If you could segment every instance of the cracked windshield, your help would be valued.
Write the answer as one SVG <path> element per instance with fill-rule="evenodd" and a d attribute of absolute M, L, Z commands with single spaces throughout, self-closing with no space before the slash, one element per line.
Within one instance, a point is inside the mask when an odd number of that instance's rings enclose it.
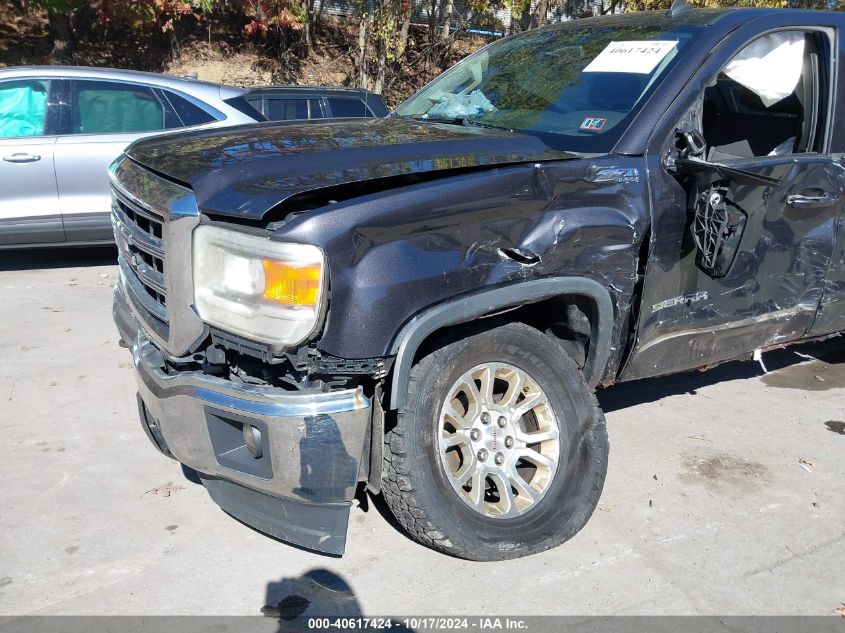
<path fill-rule="evenodd" d="M 531 32 L 495 42 L 453 67 L 397 109 L 396 116 L 424 120 L 506 128 L 543 136 L 565 136 L 565 148 L 576 149 L 586 140 L 595 152 L 596 142 L 612 143 L 614 128 L 637 108 L 699 27 L 683 24 L 668 31 L 664 22 L 661 28 L 647 20 L 632 20 L 603 28 L 580 28 L 565 24 L 557 28 Z"/>

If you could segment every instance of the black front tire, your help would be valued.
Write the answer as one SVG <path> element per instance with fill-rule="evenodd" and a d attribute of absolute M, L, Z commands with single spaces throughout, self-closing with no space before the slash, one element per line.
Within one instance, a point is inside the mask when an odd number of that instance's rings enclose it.
<path fill-rule="evenodd" d="M 608 442 L 604 418 L 593 393 L 576 364 L 552 338 L 527 325 L 512 323 L 447 343 L 420 359 L 411 372 L 406 406 L 397 413 L 395 426 L 386 431 L 382 491 L 387 504 L 398 521 L 413 539 L 426 546 L 457 557 L 481 561 L 490 561 L 521 557 L 556 547 L 574 536 L 587 522 L 598 503 L 607 470 Z M 452 486 L 440 462 L 438 439 L 441 406 L 455 380 L 470 369 L 486 362 L 505 363 L 523 370 L 545 392 L 558 426 L 562 446 L 556 472 L 543 497 L 522 515 L 506 518 L 485 516 L 465 503 Z"/>

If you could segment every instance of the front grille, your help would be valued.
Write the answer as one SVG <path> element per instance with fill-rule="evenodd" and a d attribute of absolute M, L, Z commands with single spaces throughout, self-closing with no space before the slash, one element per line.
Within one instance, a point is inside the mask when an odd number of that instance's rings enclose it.
<path fill-rule="evenodd" d="M 191 189 L 155 174 L 129 157 L 123 157 L 110 166 L 113 196 L 112 215 L 116 240 L 119 249 L 120 291 L 124 294 L 129 307 L 145 334 L 160 348 L 174 357 L 185 356 L 208 337 L 207 328 L 193 307 L 193 285 L 191 261 L 193 231 L 199 223 L 199 208 Z"/>
<path fill-rule="evenodd" d="M 119 249 L 121 270 L 126 278 L 129 287 L 148 311 L 159 320 L 168 322 L 165 274 L 165 255 L 162 218 L 149 208 L 142 206 L 115 189 L 112 208 L 115 237 Z"/>

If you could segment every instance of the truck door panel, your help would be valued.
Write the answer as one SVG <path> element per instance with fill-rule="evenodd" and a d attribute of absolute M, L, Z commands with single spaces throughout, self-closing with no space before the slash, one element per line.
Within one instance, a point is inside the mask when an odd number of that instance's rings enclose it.
<path fill-rule="evenodd" d="M 701 270 L 692 231 L 692 216 L 689 210 L 690 192 L 663 168 L 657 157 L 650 157 L 652 207 L 653 211 L 651 249 L 645 275 L 636 346 L 621 378 L 630 379 L 663 374 L 699 366 L 735 355 L 737 340 L 747 336 L 746 332 L 755 328 L 752 306 L 754 282 L 748 278 L 747 270 L 755 268 L 754 253 L 746 239 L 742 240 L 729 270 L 723 276 L 713 276 Z"/>
<path fill-rule="evenodd" d="M 836 221 L 843 204 L 843 169 L 839 163 L 820 151 L 825 148 L 827 78 L 822 33 L 804 33 L 803 70 L 791 95 L 767 106 L 755 93 L 721 74 L 678 125 L 678 138 L 687 138 L 698 129 L 701 145 L 671 141 L 664 144 L 663 160 L 651 157 L 652 245 L 643 292 L 643 301 L 634 352 L 621 378 L 630 379 L 690 369 L 736 357 L 752 350 L 799 339 L 810 331 L 822 293 L 825 275 L 832 255 Z M 669 157 L 681 156 L 675 170 Z"/>
<path fill-rule="evenodd" d="M 757 281 L 753 298 L 753 311 L 761 320 L 760 338 L 755 341 L 757 348 L 795 340 L 807 334 L 813 324 L 823 292 L 825 276 L 833 254 L 836 222 L 843 206 L 843 180 L 845 172 L 839 163 L 827 156 L 810 156 L 794 157 L 794 162 L 778 162 L 770 168 L 782 180 L 782 185 L 773 189 L 756 214 L 751 217 L 749 229 L 756 239 L 754 246 L 756 269 L 749 271 Z"/>
<path fill-rule="evenodd" d="M 835 237 L 832 252 L 824 282 L 824 289 L 818 313 L 810 331 L 811 336 L 821 336 L 845 331 L 845 210 L 841 210 L 835 221 Z"/>

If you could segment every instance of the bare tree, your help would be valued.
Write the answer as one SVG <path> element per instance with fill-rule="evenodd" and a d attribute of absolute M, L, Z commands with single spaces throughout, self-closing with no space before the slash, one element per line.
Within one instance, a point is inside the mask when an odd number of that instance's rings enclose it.
<path fill-rule="evenodd" d="M 364 88 L 368 88 L 367 59 L 367 44 L 368 40 L 367 35 L 372 18 L 370 14 L 366 12 L 364 3 L 362 1 L 362 8 L 359 19 L 358 30 L 358 43 L 359 55 L 358 64 L 359 68 L 358 79 L 358 86 Z"/>
<path fill-rule="evenodd" d="M 441 12 L 442 26 L 440 39 L 444 39 L 449 38 L 452 15 L 454 7 L 454 3 L 453 0 L 443 0 L 443 8 Z"/>

